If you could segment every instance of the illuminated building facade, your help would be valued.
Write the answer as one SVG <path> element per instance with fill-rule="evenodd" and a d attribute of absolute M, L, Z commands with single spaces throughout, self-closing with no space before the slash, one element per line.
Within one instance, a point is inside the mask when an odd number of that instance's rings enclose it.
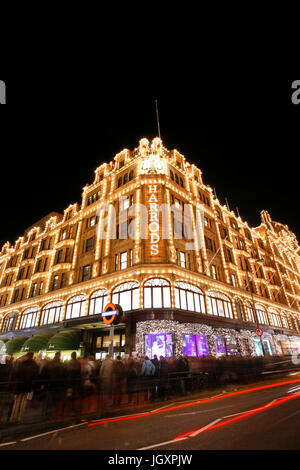
<path fill-rule="evenodd" d="M 70 205 L 63 214 L 52 213 L 31 227 L 12 245 L 8 242 L 2 247 L 0 255 L 0 340 L 56 333 L 72 329 L 80 334 L 80 347 L 83 353 L 100 356 L 108 351 L 110 329 L 102 322 L 101 313 L 108 302 L 121 305 L 124 313 L 121 323 L 115 327 L 114 347 L 117 354 L 175 355 L 184 353 L 191 356 L 232 354 L 255 355 L 267 354 L 282 355 L 300 351 L 300 250 L 296 237 L 287 226 L 274 222 L 267 211 L 261 212 L 261 226 L 252 228 L 220 202 L 210 187 L 203 183 L 201 171 L 176 150 L 168 151 L 157 137 L 151 142 L 144 138 L 133 151 L 125 149 L 114 157 L 112 162 L 103 164 L 96 169 L 93 183 L 84 187 L 81 204 Z M 264 331 L 261 340 L 256 333 L 258 326 Z"/>

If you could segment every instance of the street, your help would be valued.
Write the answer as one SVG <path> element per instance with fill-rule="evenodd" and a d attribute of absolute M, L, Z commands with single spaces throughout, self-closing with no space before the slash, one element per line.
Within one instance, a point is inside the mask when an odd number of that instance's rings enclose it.
<path fill-rule="evenodd" d="M 103 419 L 98 421 L 88 421 L 39 435 L 30 436 L 10 443 L 0 444 L 0 450 L 169 450 L 296 450 L 300 449 L 300 374 L 286 375 L 269 384 L 263 383 L 216 396 L 208 392 L 206 398 L 190 400 L 186 397 L 173 403 L 158 403 L 151 411 L 126 416 Z"/>

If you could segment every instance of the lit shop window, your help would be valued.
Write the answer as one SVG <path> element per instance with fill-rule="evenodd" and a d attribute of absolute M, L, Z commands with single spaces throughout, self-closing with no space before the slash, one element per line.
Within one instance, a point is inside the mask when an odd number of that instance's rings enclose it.
<path fill-rule="evenodd" d="M 208 353 L 208 348 L 206 338 L 204 335 L 195 335 L 189 334 L 191 335 L 184 335 L 182 339 L 183 350 L 182 351 L 183 355 L 190 357 L 199 357 L 208 356 L 209 352 Z"/>
<path fill-rule="evenodd" d="M 255 308 L 256 308 L 256 312 L 258 323 L 264 325 L 269 325 L 269 322 L 267 313 L 263 306 L 259 305 L 256 305 Z"/>
<path fill-rule="evenodd" d="M 84 316 L 85 312 L 85 309 L 86 299 L 84 295 L 79 295 L 70 299 L 67 306 L 66 315 L 65 319 L 70 319 L 79 317 Z"/>
<path fill-rule="evenodd" d="M 33 307 L 24 311 L 21 318 L 20 329 L 35 327 L 37 326 L 38 313 L 39 309 L 37 307 Z"/>
<path fill-rule="evenodd" d="M 109 302 L 108 301 L 107 291 L 103 289 L 102 289 L 93 293 L 90 300 L 89 311 L 89 315 L 93 315 L 102 313 L 104 310 L 105 305 Z"/>
<path fill-rule="evenodd" d="M 152 359 L 153 359 L 155 354 L 159 358 L 160 356 L 167 357 L 173 357 L 173 337 L 171 333 L 160 333 L 156 334 L 145 334 L 145 355 Z"/>
<path fill-rule="evenodd" d="M 217 359 L 219 357 L 225 356 L 227 355 L 226 346 L 226 341 L 224 337 L 219 337 L 215 339 L 215 351 Z"/>
<path fill-rule="evenodd" d="M 44 325 L 57 323 L 60 321 L 61 311 L 62 313 L 63 303 L 61 302 L 53 302 L 48 304 L 42 309 L 41 325 Z"/>
<path fill-rule="evenodd" d="M 138 283 L 134 282 L 128 282 L 122 284 L 115 288 L 112 294 L 112 303 L 122 306 L 123 311 L 128 311 L 135 310 L 139 308 L 139 287 Z"/>
<path fill-rule="evenodd" d="M 206 313 L 204 297 L 203 293 L 198 287 L 182 282 L 176 282 L 174 290 L 175 298 L 175 307 L 179 309 L 184 310 L 192 311 L 200 313 Z"/>
<path fill-rule="evenodd" d="M 250 322 L 255 323 L 255 320 L 254 313 L 253 309 L 250 304 L 246 304 L 246 311 L 249 323 Z"/>
<path fill-rule="evenodd" d="M 5 333 L 10 331 L 14 331 L 16 326 L 18 315 L 17 311 L 9 314 L 5 317 L 2 327 L 2 333 Z"/>
<path fill-rule="evenodd" d="M 233 318 L 233 315 L 231 302 L 229 298 L 222 294 L 218 292 L 210 292 L 209 294 L 208 292 L 208 297 L 210 308 L 211 314 L 217 316 L 229 318 Z"/>
<path fill-rule="evenodd" d="M 170 285 L 168 281 L 158 278 L 154 278 L 156 279 L 151 279 L 147 281 L 144 285 L 144 308 L 171 308 L 171 300 Z"/>

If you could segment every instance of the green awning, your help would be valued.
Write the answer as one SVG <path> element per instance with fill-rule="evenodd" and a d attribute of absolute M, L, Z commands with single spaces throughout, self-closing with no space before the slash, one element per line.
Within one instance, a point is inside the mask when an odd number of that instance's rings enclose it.
<path fill-rule="evenodd" d="M 5 346 L 6 348 L 6 353 L 9 354 L 13 354 L 20 351 L 25 341 L 28 340 L 28 337 L 15 337 L 15 338 L 7 342 Z"/>
<path fill-rule="evenodd" d="M 80 331 L 70 330 L 66 331 L 62 331 L 54 335 L 49 341 L 47 347 L 47 351 L 63 351 L 78 350 L 80 346 Z"/>
<path fill-rule="evenodd" d="M 32 337 L 26 340 L 21 349 L 21 352 L 29 352 L 29 351 L 33 352 L 37 352 L 42 351 L 47 349 L 47 345 L 49 341 L 52 337 L 54 335 L 48 334 L 40 334 Z"/>

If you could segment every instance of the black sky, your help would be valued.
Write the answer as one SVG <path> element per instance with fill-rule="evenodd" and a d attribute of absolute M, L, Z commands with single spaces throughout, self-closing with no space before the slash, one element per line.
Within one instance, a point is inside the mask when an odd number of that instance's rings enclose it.
<path fill-rule="evenodd" d="M 151 81 L 105 80 L 92 83 L 56 81 L 56 86 L 41 79 L 20 86 L 7 79 L 7 99 L 9 106 L 1 107 L 0 120 L 2 183 L 0 188 L 1 206 L 1 225 L 0 244 L 15 240 L 28 227 L 51 211 L 61 212 L 71 203 L 80 202 L 83 185 L 93 182 L 95 168 L 103 162 L 108 162 L 123 148 L 134 149 L 143 136 L 151 139 L 157 135 L 154 99 L 158 100 L 162 140 L 167 149 L 176 148 L 203 171 L 204 182 L 215 189 L 220 200 L 225 203 L 225 196 L 233 210 L 238 206 L 242 218 L 252 226 L 260 225 L 260 211 L 264 209 L 269 211 L 273 219 L 288 225 L 300 237 L 300 224 L 298 219 L 299 189 L 298 167 L 300 140 L 300 107 L 291 103 L 291 80 L 243 79 L 220 80 L 216 83 L 198 80 Z"/>

